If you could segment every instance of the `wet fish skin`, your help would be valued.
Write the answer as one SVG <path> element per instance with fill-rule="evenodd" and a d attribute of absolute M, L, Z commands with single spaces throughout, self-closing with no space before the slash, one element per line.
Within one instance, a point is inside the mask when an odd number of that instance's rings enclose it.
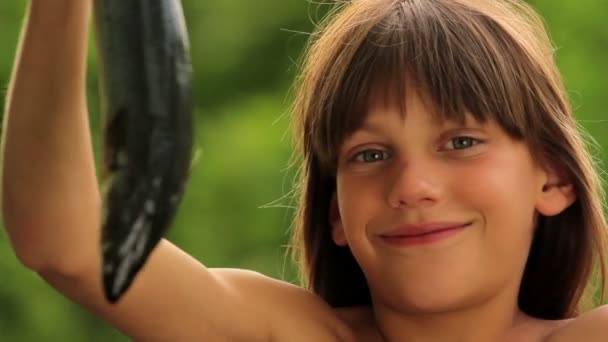
<path fill-rule="evenodd" d="M 101 239 L 103 287 L 107 301 L 117 302 L 131 284 L 154 248 L 169 228 L 183 194 L 189 171 L 192 148 L 192 69 L 189 54 L 188 38 L 180 0 L 94 0 L 99 66 L 102 116 L 104 120 L 104 150 L 102 235 Z"/>

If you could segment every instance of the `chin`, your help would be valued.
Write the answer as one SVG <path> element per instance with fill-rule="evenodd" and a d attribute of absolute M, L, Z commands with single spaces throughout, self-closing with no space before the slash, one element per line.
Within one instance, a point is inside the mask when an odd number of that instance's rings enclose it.
<path fill-rule="evenodd" d="M 471 300 L 471 297 L 454 289 L 451 291 L 435 292 L 419 290 L 420 291 L 408 291 L 403 293 L 399 302 L 401 302 L 401 311 L 405 311 L 415 313 L 437 313 L 457 310 L 468 305 Z"/>
<path fill-rule="evenodd" d="M 376 291 L 377 295 L 373 300 L 380 300 L 384 306 L 388 306 L 403 313 L 421 314 L 422 313 L 439 313 L 459 310 L 481 302 L 489 296 L 479 286 L 475 286 L 475 282 L 474 277 L 465 277 L 461 276 L 457 277 L 438 277 L 427 278 L 423 281 L 405 282 L 394 282 L 390 288 L 386 284 L 380 284 L 380 292 Z"/>

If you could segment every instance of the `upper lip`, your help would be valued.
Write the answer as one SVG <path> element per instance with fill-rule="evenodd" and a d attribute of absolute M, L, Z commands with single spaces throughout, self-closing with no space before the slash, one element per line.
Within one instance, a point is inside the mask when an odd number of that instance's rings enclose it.
<path fill-rule="evenodd" d="M 466 226 L 470 224 L 470 222 L 427 222 L 429 223 L 410 224 L 402 226 L 397 228 L 380 234 L 381 237 L 403 237 L 418 236 L 451 229 L 460 228 Z"/>

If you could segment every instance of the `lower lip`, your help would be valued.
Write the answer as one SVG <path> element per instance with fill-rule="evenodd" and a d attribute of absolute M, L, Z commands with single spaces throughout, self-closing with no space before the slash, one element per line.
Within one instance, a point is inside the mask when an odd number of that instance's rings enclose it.
<path fill-rule="evenodd" d="M 381 239 L 388 244 L 403 247 L 421 245 L 429 244 L 443 240 L 453 236 L 457 234 L 466 228 L 469 224 L 456 227 L 438 231 L 422 235 L 412 236 L 381 236 Z"/>

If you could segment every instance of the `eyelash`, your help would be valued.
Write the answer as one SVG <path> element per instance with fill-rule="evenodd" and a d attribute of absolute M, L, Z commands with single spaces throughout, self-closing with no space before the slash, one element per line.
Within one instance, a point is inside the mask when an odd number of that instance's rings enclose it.
<path fill-rule="evenodd" d="M 370 148 L 358 152 L 353 155 L 349 160 L 353 162 L 372 163 L 385 160 L 391 157 L 390 153 L 385 150 L 377 148 Z M 457 136 L 450 139 L 442 145 L 442 150 L 453 151 L 459 151 L 466 150 L 475 146 L 483 142 L 483 140 L 468 136 Z M 469 144 L 461 148 L 451 147 L 453 148 L 445 148 L 445 146 L 451 143 L 452 147 L 457 140 L 465 140 Z M 365 160 L 365 155 L 370 153 L 383 155 L 381 159 Z M 363 160 L 360 159 L 363 157 Z"/>
<path fill-rule="evenodd" d="M 470 148 L 479 144 L 483 142 L 482 140 L 472 137 L 468 136 L 457 136 L 448 140 L 448 142 L 443 145 L 445 147 L 448 143 L 452 143 L 453 146 L 454 141 L 461 139 L 464 139 L 470 142 L 470 145 L 466 146 L 462 148 L 448 148 L 447 150 L 453 151 L 460 150 L 464 150 Z"/>
<path fill-rule="evenodd" d="M 358 152 L 352 156 L 351 161 L 356 162 L 370 163 L 385 160 L 391 155 L 386 151 L 381 149 L 375 149 L 366 149 L 359 152 Z M 366 156 L 364 155 L 371 152 L 374 153 L 378 153 L 382 154 L 385 158 L 373 160 L 373 161 L 360 160 L 359 161 L 360 157 Z"/>

